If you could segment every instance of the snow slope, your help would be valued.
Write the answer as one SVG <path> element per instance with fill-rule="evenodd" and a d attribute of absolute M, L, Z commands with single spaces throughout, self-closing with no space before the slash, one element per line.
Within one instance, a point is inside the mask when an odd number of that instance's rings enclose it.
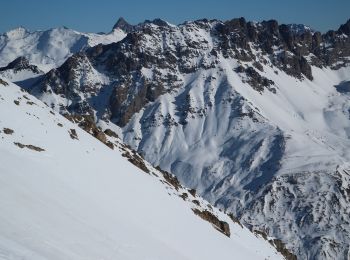
<path fill-rule="evenodd" d="M 211 210 L 197 195 L 198 207 L 187 198 L 186 202 L 177 196 L 186 190 L 181 188 L 177 191 L 169 186 L 159 172 L 147 164 L 151 174 L 147 174 L 127 161 L 120 153 L 124 146 L 114 139 L 116 148 L 112 150 L 61 116 L 53 112 L 40 101 L 23 92 L 15 85 L 2 80 L 0 86 L 0 259 L 7 259 L 177 259 L 281 259 L 280 255 L 265 241 L 230 220 L 228 216 L 214 209 L 213 213 L 230 225 L 231 237 L 225 236 L 193 213 L 191 208 Z M 73 128 L 76 132 L 76 139 L 70 137 L 75 136 Z"/>
<path fill-rule="evenodd" d="M 107 34 L 83 33 L 79 32 L 63 27 L 50 29 L 43 31 L 37 31 L 31 32 L 22 27 L 19 27 L 0 35 L 0 67 L 3 67 L 18 57 L 23 56 L 29 60 L 31 64 L 35 65 L 45 72 L 62 64 L 69 56 L 86 48 L 100 44 L 106 44 L 119 41 L 127 35 L 121 30 L 116 28 Z"/>
<path fill-rule="evenodd" d="M 131 120 L 123 129 L 124 141 L 143 154 L 147 161 L 173 173 L 188 187 L 195 187 L 201 195 L 212 203 L 235 213 L 242 222 L 264 230 L 288 243 L 288 247 L 302 259 L 340 259 L 348 254 L 349 237 L 350 165 L 350 98 L 349 91 L 340 94 L 336 87 L 349 81 L 350 66 L 337 70 L 313 68 L 314 81 L 298 80 L 279 70 L 278 75 L 273 72 L 278 69 L 263 65 L 264 70 L 261 74 L 275 82 L 276 94 L 266 91 L 259 93 L 241 79 L 232 69 L 234 62 L 230 63 L 223 62 L 219 69 L 205 70 L 184 78 L 183 85 L 177 90 L 163 95 L 133 116 Z M 185 120 L 186 124 L 180 124 Z"/>

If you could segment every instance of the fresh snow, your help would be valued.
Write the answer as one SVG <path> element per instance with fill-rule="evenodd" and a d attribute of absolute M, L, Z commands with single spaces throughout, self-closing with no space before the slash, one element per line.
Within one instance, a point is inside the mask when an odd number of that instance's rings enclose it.
<path fill-rule="evenodd" d="M 31 32 L 22 27 L 20 27 L 0 35 L 0 68 L 5 66 L 16 58 L 21 56 L 25 56 L 29 60 L 31 64 L 38 66 L 42 71 L 47 72 L 51 69 L 60 66 L 69 56 L 86 48 L 101 44 L 107 44 L 120 41 L 126 36 L 126 33 L 119 29 L 115 29 L 107 34 L 85 33 L 78 32 L 74 30 L 63 27 L 50 29 L 43 31 L 37 31 Z"/>
<path fill-rule="evenodd" d="M 267 242 L 231 221 L 226 215 L 216 210 L 213 211 L 220 219 L 230 223 L 231 237 L 227 237 L 213 228 L 208 222 L 202 220 L 191 211 L 191 202 L 182 200 L 174 190 L 160 182 L 159 172 L 147 165 L 156 176 L 146 174 L 127 161 L 118 149 L 112 150 L 61 116 L 55 113 L 40 101 L 21 91 L 16 85 L 9 83 L 8 87 L 0 84 L 0 255 L 0 259 L 12 260 L 23 259 L 75 259 L 177 259 L 282 259 Z M 14 142 L 39 147 L 45 150 L 41 152 L 16 146 Z M 72 140 L 69 134 L 70 129 L 76 129 L 78 140 Z M 3 128 L 14 129 L 14 134 L 5 134 Z M 19 101 L 19 105 L 14 104 L 14 100 Z M 204 201 L 198 198 L 204 206 Z"/>

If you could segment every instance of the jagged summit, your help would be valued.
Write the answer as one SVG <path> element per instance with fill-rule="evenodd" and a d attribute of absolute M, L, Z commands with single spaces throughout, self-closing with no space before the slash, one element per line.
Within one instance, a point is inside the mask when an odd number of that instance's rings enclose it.
<path fill-rule="evenodd" d="M 21 56 L 17 58 L 8 64 L 4 69 L 6 68 L 11 69 L 21 68 L 28 67 L 29 65 L 29 60 L 26 58 L 22 56 Z"/>
<path fill-rule="evenodd" d="M 134 26 L 130 24 L 122 17 L 120 17 L 117 21 L 113 27 L 113 29 L 117 29 L 118 28 L 122 30 L 127 33 L 131 32 L 132 30 L 133 32 Z"/>
<path fill-rule="evenodd" d="M 145 22 L 145 24 L 150 23 L 158 26 L 162 26 L 165 27 L 171 25 L 168 22 L 162 19 L 158 18 L 151 20 L 145 20 L 144 24 Z"/>
<path fill-rule="evenodd" d="M 338 30 L 339 33 L 343 33 L 347 35 L 350 35 L 350 18 L 346 23 L 340 26 Z"/>
<path fill-rule="evenodd" d="M 113 30 L 118 29 L 119 29 L 127 33 L 129 33 L 137 30 L 144 27 L 145 25 L 152 24 L 160 27 L 164 27 L 175 26 L 162 19 L 158 18 L 151 20 L 146 19 L 144 22 L 139 23 L 136 25 L 132 25 L 127 22 L 123 17 L 120 17 L 116 23 L 113 27 Z"/>
<path fill-rule="evenodd" d="M 289 24 L 286 26 L 288 26 L 290 30 L 299 35 L 301 35 L 307 32 L 312 32 L 310 33 L 314 32 L 310 27 L 303 24 Z"/>

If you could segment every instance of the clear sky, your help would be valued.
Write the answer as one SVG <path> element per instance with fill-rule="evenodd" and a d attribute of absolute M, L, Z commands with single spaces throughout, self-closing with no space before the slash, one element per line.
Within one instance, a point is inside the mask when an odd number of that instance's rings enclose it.
<path fill-rule="evenodd" d="M 31 30 L 44 29 L 61 26 L 65 26 L 79 31 L 90 32 L 109 32 L 117 19 L 121 16 L 134 25 L 147 19 L 161 18 L 177 25 L 183 21 L 204 18 L 226 20 L 242 16 L 249 20 L 260 21 L 274 18 L 281 23 L 302 23 L 308 25 L 317 30 L 324 32 L 330 29 L 336 29 L 350 18 L 350 0 L 210 0 L 113 0 L 0 0 L 0 33 L 4 32 L 19 26 L 23 26 Z"/>

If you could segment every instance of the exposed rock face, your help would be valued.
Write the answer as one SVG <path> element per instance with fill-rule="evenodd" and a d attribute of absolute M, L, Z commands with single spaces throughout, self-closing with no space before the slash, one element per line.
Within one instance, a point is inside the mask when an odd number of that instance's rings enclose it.
<path fill-rule="evenodd" d="M 69 133 L 70 137 L 74 140 L 79 140 L 79 138 L 78 137 L 75 129 L 70 129 L 68 133 Z"/>
<path fill-rule="evenodd" d="M 8 135 L 12 135 L 14 132 L 15 131 L 9 128 L 3 128 L 3 132 Z"/>
<path fill-rule="evenodd" d="M 251 87 L 252 86 L 256 91 L 263 92 L 265 88 L 269 90 L 274 93 L 277 91 L 273 88 L 269 86 L 274 86 L 274 82 L 260 75 L 254 68 L 249 66 L 246 68 L 242 67 L 244 66 L 238 66 L 235 71 L 238 73 L 243 73 L 247 76 L 247 81 Z M 258 65 L 254 65 L 258 67 L 260 66 Z"/>
<path fill-rule="evenodd" d="M 334 53 L 340 53 L 340 57 L 336 55 L 337 59 L 348 56 L 348 51 L 349 39 L 341 36 L 343 32 L 346 32 L 346 25 L 342 25 L 337 32 L 332 32 L 322 35 L 318 32 L 313 33 L 309 30 L 297 31 L 292 27 L 284 24 L 280 25 L 275 20 L 265 21 L 260 24 L 247 23 L 244 18 L 230 20 L 219 26 L 219 31 L 223 40 L 223 46 L 226 47 L 233 44 L 242 49 L 246 50 L 246 52 L 225 52 L 226 55 L 245 60 L 253 60 L 250 50 L 251 44 L 264 52 L 273 56 L 272 63 L 285 71 L 291 75 L 299 78 L 305 76 L 312 81 L 311 65 L 324 66 L 329 66 L 335 64 Z M 310 63 L 305 59 L 310 58 Z"/>
<path fill-rule="evenodd" d="M 22 149 L 25 148 L 35 151 L 40 152 L 44 151 L 46 150 L 41 148 L 30 144 L 31 145 L 26 145 L 18 142 L 14 142 L 15 145 Z"/>
<path fill-rule="evenodd" d="M 8 86 L 8 83 L 5 81 L 1 79 L 0 80 L 0 84 L 4 86 Z"/>
<path fill-rule="evenodd" d="M 121 42 L 93 47 L 72 56 L 60 67 L 51 71 L 32 89 L 32 93 L 45 100 L 58 111 L 91 118 L 91 121 L 109 120 L 121 127 L 124 140 L 154 165 L 175 174 L 180 182 L 196 190 L 208 200 L 238 216 L 243 223 L 281 240 L 292 253 L 302 259 L 344 258 L 349 250 L 349 234 L 347 210 L 348 166 L 350 103 L 347 88 L 350 51 L 349 21 L 337 30 L 322 34 L 300 25 L 280 25 L 274 20 L 255 23 L 239 18 L 224 22 L 216 20 L 200 20 L 173 26 L 161 20 L 150 21 L 131 27 L 128 34 Z M 122 19 L 117 27 L 129 26 Z M 317 184 L 318 190 L 312 187 Z"/>
<path fill-rule="evenodd" d="M 338 30 L 339 35 L 341 33 L 342 33 L 349 36 L 350 34 L 350 18 L 345 24 L 341 25 L 339 29 Z"/>
<path fill-rule="evenodd" d="M 7 65 L 6 67 L 2 67 L 0 68 L 0 72 L 3 71 L 5 71 L 11 69 L 15 72 L 21 71 L 24 70 L 29 70 L 36 74 L 44 73 L 38 68 L 38 67 L 29 63 L 29 60 L 24 57 L 18 57 Z"/>
<path fill-rule="evenodd" d="M 87 99 L 92 96 L 102 96 L 99 92 L 103 86 L 108 85 L 109 96 L 105 96 L 104 105 L 101 118 L 110 119 L 118 125 L 123 126 L 129 121 L 133 114 L 139 111 L 148 103 L 153 101 L 161 95 L 176 88 L 182 84 L 182 79 L 178 75 L 193 73 L 201 69 L 209 69 L 218 67 L 221 56 L 228 60 L 234 59 L 243 62 L 252 62 L 259 72 L 242 64 L 237 68 L 238 72 L 245 73 L 248 78 L 247 82 L 259 92 L 266 88 L 275 93 L 274 82 L 261 75 L 262 69 L 261 64 L 270 64 L 299 79 L 305 78 L 313 80 L 311 65 L 339 68 L 349 63 L 346 57 L 350 55 L 350 38 L 342 35 L 347 35 L 349 22 L 341 26 L 338 31 L 331 31 L 323 35 L 307 29 L 285 25 L 279 25 L 276 20 L 264 21 L 260 23 L 246 22 L 245 18 L 233 19 L 226 22 L 202 20 L 184 24 L 177 27 L 173 26 L 159 19 L 134 26 L 130 25 L 121 17 L 115 26 L 129 32 L 127 36 L 123 41 L 105 46 L 99 45 L 88 50 L 84 53 L 78 53 L 67 60 L 60 68 L 50 71 L 41 83 L 41 91 L 51 91 L 70 100 L 70 106 L 64 105 L 66 110 L 84 113 L 98 109 Z M 95 80 L 100 74 L 108 75 L 109 80 Z M 15 63 L 27 64 L 23 59 L 19 58 Z M 82 99 L 80 93 L 84 93 L 87 97 Z"/>
<path fill-rule="evenodd" d="M 132 30 L 133 32 L 134 26 L 131 25 L 122 17 L 121 16 L 113 27 L 113 29 L 117 29 L 118 28 L 122 30 L 127 33 L 130 33 Z"/>
<path fill-rule="evenodd" d="M 193 209 L 194 213 L 199 216 L 203 219 L 211 223 L 221 232 L 227 236 L 230 237 L 230 235 L 231 235 L 229 226 L 227 222 L 221 221 L 213 214 L 210 212 L 206 210 L 205 211 L 201 211 L 197 209 Z"/>
<path fill-rule="evenodd" d="M 84 130 L 109 147 L 114 150 L 114 145 L 109 141 L 107 140 L 106 133 L 110 136 L 117 137 L 115 133 L 109 129 L 104 132 L 98 127 L 97 127 L 93 116 L 89 115 L 79 115 L 65 114 L 64 116 L 69 120 L 74 123 L 75 123 Z M 74 129 L 71 129 L 75 132 L 71 131 L 70 134 L 73 139 L 78 139 Z"/>

